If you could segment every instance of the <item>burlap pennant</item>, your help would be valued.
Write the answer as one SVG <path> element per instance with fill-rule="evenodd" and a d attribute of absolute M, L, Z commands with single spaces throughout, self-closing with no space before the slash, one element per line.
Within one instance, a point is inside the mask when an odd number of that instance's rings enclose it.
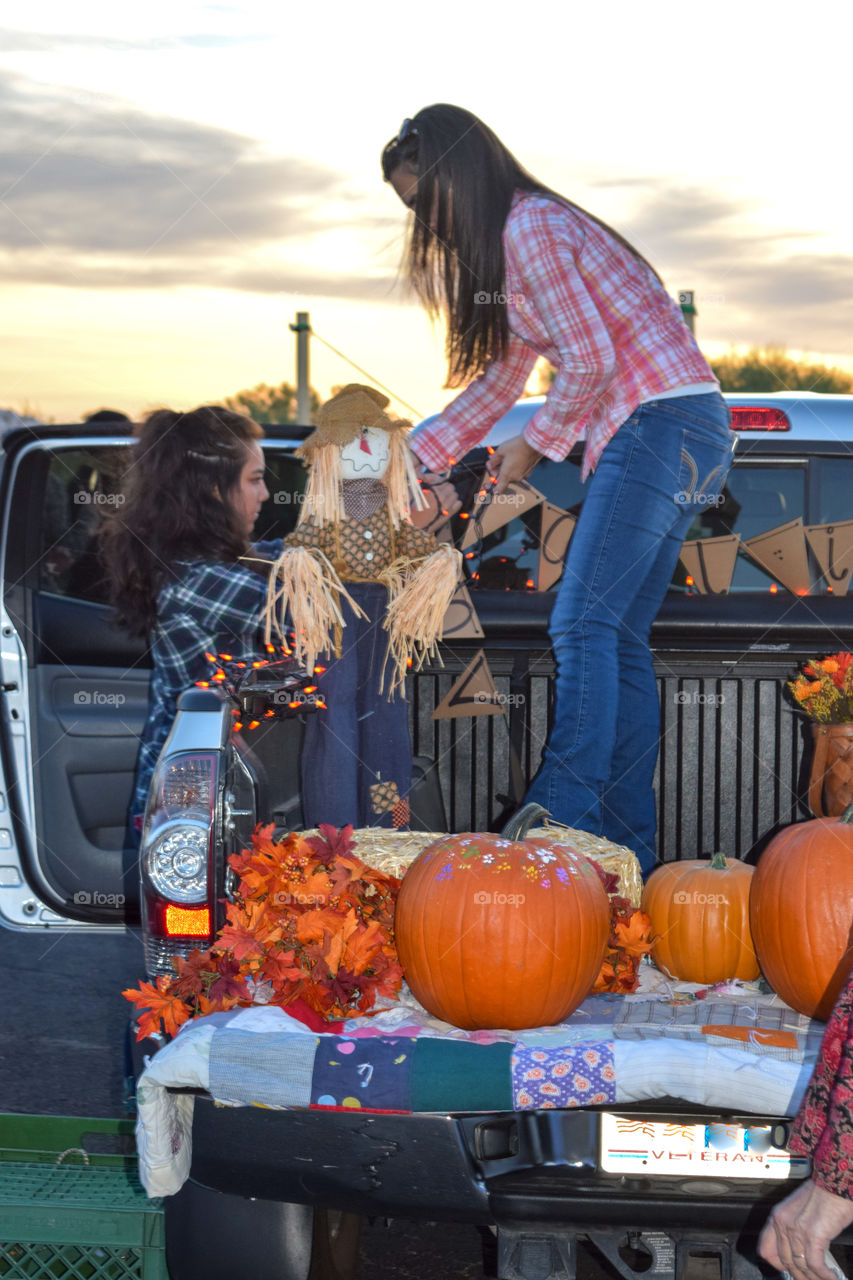
<path fill-rule="evenodd" d="M 494 494 L 491 478 L 487 473 L 476 498 L 475 503 L 460 547 L 465 550 L 479 540 L 507 524 L 513 519 L 544 501 L 544 496 L 525 480 L 512 484 L 503 494 Z"/>
<path fill-rule="evenodd" d="M 460 584 L 453 597 L 444 618 L 442 636 L 444 641 L 463 638 L 484 638 L 484 632 L 479 620 L 468 589 L 464 584 Z"/>
<path fill-rule="evenodd" d="M 807 556 L 805 534 L 802 519 L 798 518 L 744 541 L 742 546 L 764 571 L 795 594 L 808 595 L 811 587 Z"/>
<path fill-rule="evenodd" d="M 541 512 L 540 548 L 537 581 L 537 586 L 540 591 L 549 590 L 560 577 L 563 571 L 567 549 L 577 522 L 575 516 L 548 502 L 543 502 Z"/>
<path fill-rule="evenodd" d="M 693 579 L 692 587 L 700 594 L 728 594 L 740 544 L 740 535 L 728 535 L 712 538 L 690 540 L 683 544 L 680 557 L 688 575 Z"/>
<path fill-rule="evenodd" d="M 432 719 L 456 718 L 463 716 L 506 714 L 505 706 L 501 702 L 484 651 L 480 650 L 452 686 L 448 693 L 435 709 Z"/>
<path fill-rule="evenodd" d="M 827 585 L 835 595 L 842 596 L 847 594 L 853 568 L 853 520 L 832 524 L 805 526 L 805 535 Z"/>

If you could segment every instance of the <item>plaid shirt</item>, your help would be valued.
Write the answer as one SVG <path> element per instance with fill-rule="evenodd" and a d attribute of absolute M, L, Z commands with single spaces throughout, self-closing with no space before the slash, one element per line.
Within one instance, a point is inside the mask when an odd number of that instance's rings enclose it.
<path fill-rule="evenodd" d="M 667 391 L 716 380 L 685 323 L 677 305 L 645 265 L 590 218 L 549 198 L 517 192 L 504 228 L 505 282 L 510 340 L 504 359 L 492 361 L 428 427 L 420 428 L 410 440 L 420 460 L 441 472 L 471 449 L 521 396 L 538 354 L 545 357 L 556 370 L 545 404 L 530 420 L 523 435 L 537 451 L 558 462 L 586 432 L 582 479 L 588 477 L 613 434 L 638 405 Z"/>
<path fill-rule="evenodd" d="M 204 652 L 232 654 L 235 660 L 252 660 L 265 655 L 258 622 L 266 600 L 267 577 L 240 565 L 197 561 L 176 564 L 180 578 L 165 585 L 159 593 L 157 622 L 150 641 L 154 667 L 150 686 L 149 715 L 141 736 L 134 793 L 130 810 L 131 822 L 138 826 L 144 810 L 153 771 L 175 717 L 179 694 L 210 675 L 212 667 Z M 282 552 L 283 543 L 279 540 L 254 543 L 254 552 L 263 558 L 274 559 Z"/>

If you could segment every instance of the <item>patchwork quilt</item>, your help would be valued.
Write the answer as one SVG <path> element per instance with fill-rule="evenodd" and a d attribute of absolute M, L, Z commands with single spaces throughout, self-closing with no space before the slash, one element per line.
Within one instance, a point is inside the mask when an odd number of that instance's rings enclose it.
<path fill-rule="evenodd" d="M 139 1081 L 137 1138 L 142 1182 L 150 1196 L 174 1195 L 190 1172 L 193 1096 L 179 1090 L 202 1089 L 221 1105 L 378 1111 L 396 1113 L 525 1110 L 633 1103 L 674 1096 L 699 1105 L 782 1116 L 795 1112 L 816 1061 L 825 1025 L 802 1017 L 756 983 L 733 982 L 708 989 L 668 981 L 650 965 L 643 965 L 640 990 L 636 994 L 591 996 L 562 1025 L 522 1031 L 461 1031 L 430 1016 L 406 990 L 370 1016 L 351 1020 L 319 1033 L 279 1007 L 255 1006 L 192 1020 L 151 1059 Z"/>

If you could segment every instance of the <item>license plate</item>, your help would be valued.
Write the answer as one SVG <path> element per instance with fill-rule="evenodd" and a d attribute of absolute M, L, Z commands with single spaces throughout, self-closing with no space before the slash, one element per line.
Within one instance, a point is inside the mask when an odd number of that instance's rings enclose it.
<path fill-rule="evenodd" d="M 774 1126 L 761 1125 L 749 1126 L 733 1123 L 681 1123 L 674 1121 L 648 1120 L 602 1112 L 600 1164 L 604 1171 L 622 1174 L 777 1179 L 801 1178 L 809 1175 L 810 1162 L 807 1158 L 794 1155 L 773 1144 Z"/>

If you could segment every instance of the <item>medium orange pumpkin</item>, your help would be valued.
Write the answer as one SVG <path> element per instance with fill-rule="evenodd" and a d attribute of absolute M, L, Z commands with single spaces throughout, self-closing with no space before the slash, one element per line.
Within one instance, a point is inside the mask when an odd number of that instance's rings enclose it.
<path fill-rule="evenodd" d="M 752 886 L 750 910 L 752 932 L 761 969 L 769 984 L 788 1005 L 806 1016 L 826 1020 L 853 967 L 851 932 L 853 928 L 853 805 L 849 805 L 841 817 L 814 819 L 787 827 L 769 843 L 759 860 Z"/>
<path fill-rule="evenodd" d="M 670 976 L 688 982 L 711 984 L 734 978 L 751 981 L 759 976 L 759 966 L 752 940 L 749 921 L 749 897 L 754 868 L 716 852 L 711 859 L 695 859 L 663 864 L 649 878 L 643 891 L 642 908 L 650 917 L 654 942 L 652 956 L 657 966 Z"/>
<path fill-rule="evenodd" d="M 587 859 L 560 846 L 506 839 L 489 833 L 466 833 L 443 838 L 424 850 L 405 873 L 396 906 L 395 933 L 400 962 L 412 992 L 429 1013 L 463 1029 L 502 1028 L 517 1029 L 556 1024 L 568 1016 L 589 993 L 602 962 L 610 928 L 610 903 L 595 868 Z"/>

